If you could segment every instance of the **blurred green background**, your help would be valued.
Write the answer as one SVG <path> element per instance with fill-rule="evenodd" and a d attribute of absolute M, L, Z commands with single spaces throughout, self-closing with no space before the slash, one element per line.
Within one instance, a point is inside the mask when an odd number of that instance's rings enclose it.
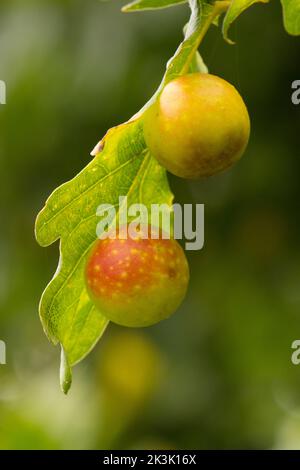
<path fill-rule="evenodd" d="M 299 215 L 300 185 L 299 134 L 300 108 L 291 104 L 291 82 L 300 78 L 299 57 L 300 39 L 288 36 L 283 29 L 280 2 L 273 0 L 269 6 L 255 6 L 241 16 L 230 32 L 238 44 L 231 47 L 224 42 L 218 29 L 213 26 L 200 50 L 211 72 L 222 76 L 237 86 L 248 106 L 252 121 L 252 136 L 246 155 L 231 171 L 202 182 L 190 182 L 169 178 L 177 202 L 205 203 L 205 247 L 201 252 L 188 252 L 191 269 L 191 284 L 186 300 L 178 312 L 169 320 L 145 330 L 131 330 L 110 325 L 101 341 L 87 359 L 75 368 L 73 386 L 67 398 L 60 392 L 58 381 L 59 350 L 48 343 L 38 318 L 38 298 L 57 267 L 58 245 L 41 249 L 34 240 L 34 221 L 46 198 L 55 187 L 74 176 L 90 160 L 89 153 L 108 128 L 127 119 L 143 105 L 159 84 L 166 62 L 176 49 L 189 14 L 187 4 L 156 12 L 121 14 L 121 1 L 102 3 L 96 0 L 2 0 L 0 8 L 0 78 L 7 82 L 7 104 L 0 107 L 1 207 L 0 257 L 0 338 L 7 343 L 7 365 L 0 365 L 0 445 L 1 449 L 184 448 L 300 448 L 300 368 L 291 363 L 291 343 L 300 337 L 300 288 Z"/>

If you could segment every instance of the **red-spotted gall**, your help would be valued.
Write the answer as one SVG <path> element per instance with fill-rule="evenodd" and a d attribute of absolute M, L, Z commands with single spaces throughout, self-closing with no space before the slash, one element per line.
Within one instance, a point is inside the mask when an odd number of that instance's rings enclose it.
<path fill-rule="evenodd" d="M 178 307 L 185 296 L 189 279 L 189 270 L 187 261 L 183 250 L 177 241 L 173 239 L 164 239 L 160 236 L 156 239 L 151 238 L 152 229 L 148 226 L 143 226 L 134 234 L 128 232 L 128 226 L 118 229 L 115 237 L 96 241 L 89 256 L 86 267 L 85 276 L 88 293 L 99 311 L 111 321 L 124 326 L 135 327 L 149 326 L 169 317 Z"/>

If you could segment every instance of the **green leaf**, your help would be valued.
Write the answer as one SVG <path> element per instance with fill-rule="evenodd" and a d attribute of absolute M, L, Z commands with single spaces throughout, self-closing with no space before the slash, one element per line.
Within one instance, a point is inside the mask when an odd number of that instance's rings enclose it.
<path fill-rule="evenodd" d="M 300 0 L 281 0 L 283 11 L 284 25 L 287 32 L 292 35 L 300 35 Z"/>
<path fill-rule="evenodd" d="M 188 0 L 136 0 L 124 6 L 122 9 L 123 12 L 128 12 L 141 11 L 146 10 L 161 9 L 173 6 L 184 3 L 187 3 Z"/>
<path fill-rule="evenodd" d="M 70 367 L 82 359 L 92 348 L 104 331 L 108 322 L 94 307 L 86 291 L 84 279 L 84 271 L 88 253 L 96 238 L 96 228 L 99 218 L 96 214 L 97 206 L 106 203 L 117 207 L 120 195 L 128 196 L 128 204 L 139 202 L 147 206 L 154 202 L 171 204 L 172 196 L 169 189 L 165 172 L 149 154 L 145 147 L 141 122 L 137 120 L 111 129 L 103 141 L 104 150 L 96 156 L 84 170 L 72 180 L 58 188 L 50 197 L 36 220 L 36 237 L 41 246 L 48 246 L 60 237 L 60 256 L 59 269 L 43 294 L 40 306 L 40 313 L 46 334 L 54 343 L 61 342 Z"/>
<path fill-rule="evenodd" d="M 231 25 L 238 17 L 240 14 L 254 4 L 259 2 L 262 3 L 267 3 L 270 1 L 268 0 L 232 0 L 232 2 L 224 19 L 223 26 L 223 35 L 225 40 L 233 45 L 233 41 L 230 40 L 228 36 L 228 32 Z"/>
<path fill-rule="evenodd" d="M 60 239 L 60 257 L 57 271 L 43 293 L 40 304 L 40 316 L 46 335 L 55 344 L 60 343 L 62 348 L 60 377 L 62 390 L 66 393 L 70 387 L 72 378 L 71 368 L 88 354 L 105 331 L 108 321 L 94 306 L 89 297 L 85 285 L 84 272 L 88 254 L 97 237 L 96 228 L 99 218 L 96 214 L 97 207 L 101 204 L 110 204 L 118 208 L 119 196 L 127 196 L 128 204 L 143 203 L 148 207 L 154 203 L 159 204 L 163 203 L 171 206 L 173 197 L 170 191 L 165 171 L 149 153 L 144 142 L 142 120 L 143 111 L 156 99 L 165 84 L 190 68 L 203 33 L 208 25 L 208 10 L 200 8 L 200 2 L 191 0 L 192 15 L 183 41 L 168 64 L 162 83 L 154 96 L 142 110 L 125 124 L 112 128 L 94 149 L 95 158 L 75 177 L 55 190 L 46 202 L 45 206 L 37 217 L 35 232 L 38 243 L 43 246 L 47 246 Z M 204 65 L 197 57 L 198 65 L 204 69 Z"/>

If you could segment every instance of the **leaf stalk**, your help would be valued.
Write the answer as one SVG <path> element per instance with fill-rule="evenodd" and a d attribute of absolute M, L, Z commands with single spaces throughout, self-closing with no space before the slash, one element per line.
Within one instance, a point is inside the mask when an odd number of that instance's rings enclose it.
<path fill-rule="evenodd" d="M 198 49 L 209 29 L 211 25 L 217 17 L 221 14 L 225 13 L 231 5 L 231 0 L 217 0 L 214 4 L 211 12 L 204 22 L 200 32 L 196 41 L 193 48 L 193 51 L 195 54 Z M 192 60 L 193 54 L 189 60 L 188 60 L 183 68 L 182 73 L 183 75 L 187 73 L 189 69 Z M 188 31 L 187 34 L 188 36 Z"/>

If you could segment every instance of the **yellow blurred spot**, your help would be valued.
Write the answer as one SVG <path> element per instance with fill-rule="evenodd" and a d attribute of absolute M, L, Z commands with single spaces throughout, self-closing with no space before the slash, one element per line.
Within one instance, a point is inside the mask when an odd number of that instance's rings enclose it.
<path fill-rule="evenodd" d="M 130 417 L 134 417 L 152 396 L 159 385 L 165 371 L 164 364 L 164 359 L 156 345 L 146 336 L 140 333 L 123 331 L 109 337 L 101 353 L 100 359 L 99 370 L 101 387 L 103 387 L 108 401 L 107 406 L 112 403 L 115 412 L 115 407 L 118 406 L 118 411 Z M 115 400 L 111 402 L 112 396 Z"/>

